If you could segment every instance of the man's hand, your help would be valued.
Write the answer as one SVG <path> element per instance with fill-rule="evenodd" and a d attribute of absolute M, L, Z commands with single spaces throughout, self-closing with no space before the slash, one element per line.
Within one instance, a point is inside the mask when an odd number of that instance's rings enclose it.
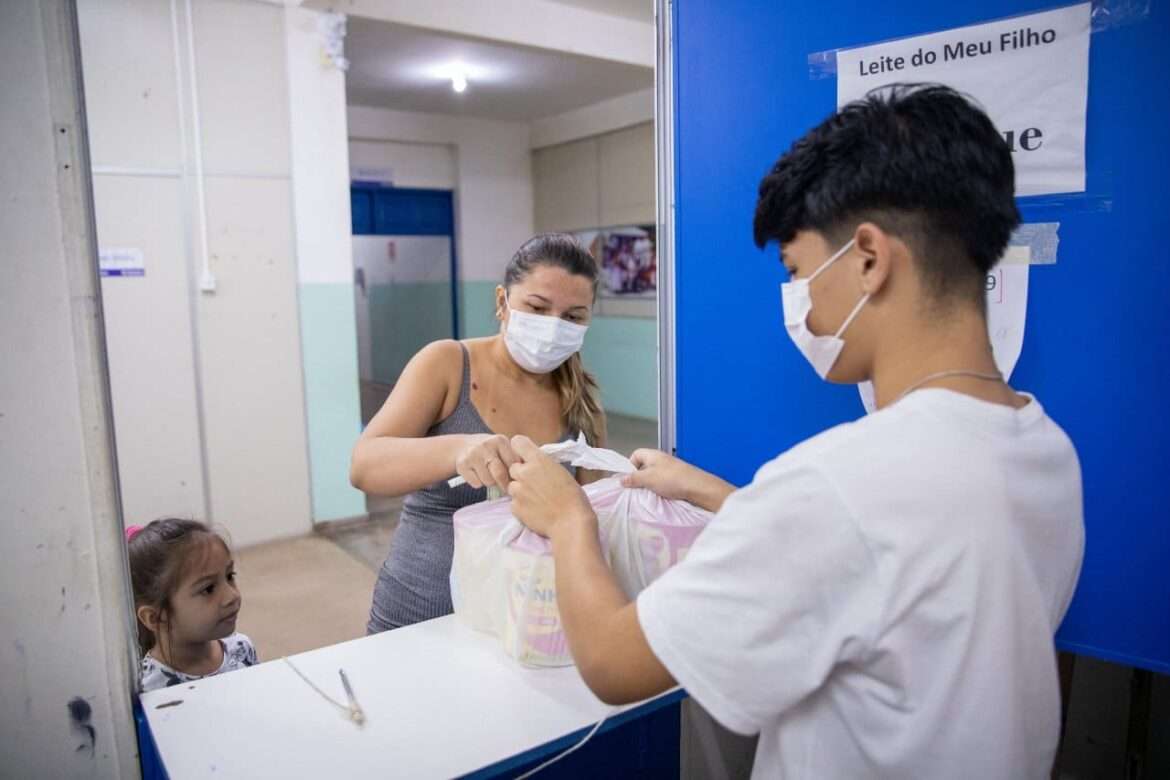
<path fill-rule="evenodd" d="M 512 500 L 512 513 L 525 525 L 537 533 L 551 538 L 561 523 L 596 522 L 596 516 L 584 493 L 567 469 L 545 454 L 528 437 L 516 436 L 511 441 L 511 450 L 518 459 L 510 468 L 511 481 L 507 488 Z"/>
<path fill-rule="evenodd" d="M 726 498 L 735 490 L 734 486 L 718 477 L 661 451 L 649 449 L 638 449 L 630 459 L 639 470 L 622 478 L 623 487 L 637 487 L 646 488 L 664 498 L 670 499 L 685 500 L 711 512 L 718 512 Z"/>

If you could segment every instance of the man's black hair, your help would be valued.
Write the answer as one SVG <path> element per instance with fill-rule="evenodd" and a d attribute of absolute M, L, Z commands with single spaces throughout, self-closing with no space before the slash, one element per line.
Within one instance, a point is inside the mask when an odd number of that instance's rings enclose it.
<path fill-rule="evenodd" d="M 834 243 L 845 243 L 860 222 L 870 221 L 903 240 L 913 253 L 930 292 L 939 300 L 956 296 L 982 301 L 984 276 L 1000 258 L 1020 218 L 1014 201 L 1014 168 L 1009 147 L 985 113 L 966 97 L 948 87 L 938 85 L 898 84 L 872 91 L 864 98 L 848 104 L 793 144 L 761 181 L 753 228 L 755 242 L 761 249 L 772 239 L 786 245 L 801 230 L 815 230 Z"/>

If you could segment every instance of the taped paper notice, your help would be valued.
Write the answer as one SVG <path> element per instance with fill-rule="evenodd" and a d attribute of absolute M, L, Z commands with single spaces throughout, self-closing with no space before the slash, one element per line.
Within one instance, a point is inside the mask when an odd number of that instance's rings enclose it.
<path fill-rule="evenodd" d="M 1001 262 L 988 275 L 986 281 L 988 331 L 997 368 L 1006 380 L 1010 378 L 1022 351 L 1025 328 L 1029 274 L 1029 265 L 1014 265 Z"/>
<path fill-rule="evenodd" d="M 99 271 L 101 277 L 141 277 L 145 275 L 144 258 L 143 250 L 136 248 L 107 248 L 99 250 Z"/>

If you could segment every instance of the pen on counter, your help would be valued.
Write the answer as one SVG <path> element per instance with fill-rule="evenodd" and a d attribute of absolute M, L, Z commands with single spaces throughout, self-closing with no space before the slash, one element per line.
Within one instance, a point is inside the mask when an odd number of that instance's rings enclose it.
<path fill-rule="evenodd" d="M 357 701 L 352 688 L 343 669 L 339 669 L 339 675 L 347 697 L 349 705 L 350 719 L 361 726 L 365 721 L 364 713 Z"/>

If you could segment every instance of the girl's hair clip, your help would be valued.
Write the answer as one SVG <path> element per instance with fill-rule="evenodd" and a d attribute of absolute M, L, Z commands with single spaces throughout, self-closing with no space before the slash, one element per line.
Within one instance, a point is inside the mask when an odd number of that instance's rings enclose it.
<path fill-rule="evenodd" d="M 129 542 L 140 532 L 145 528 L 139 525 L 131 525 L 125 529 L 125 537 L 127 542 Z"/>

